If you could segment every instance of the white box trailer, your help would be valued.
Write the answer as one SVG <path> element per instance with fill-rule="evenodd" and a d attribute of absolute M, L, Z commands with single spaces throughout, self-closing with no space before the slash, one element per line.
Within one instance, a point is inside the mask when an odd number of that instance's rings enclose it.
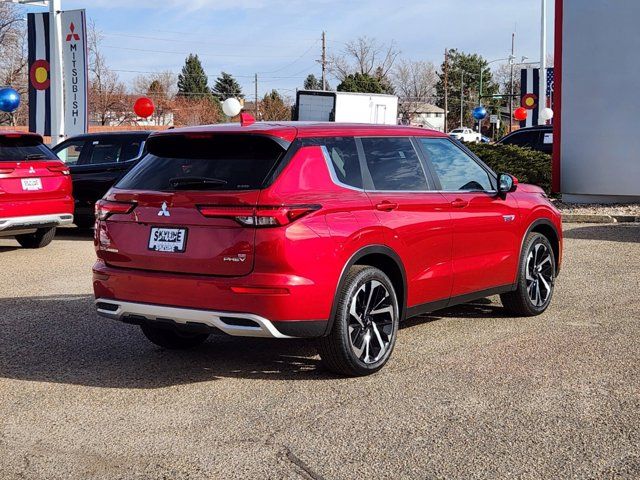
<path fill-rule="evenodd" d="M 362 123 L 396 125 L 398 114 L 398 97 L 393 95 L 379 94 L 302 90 L 297 92 L 296 101 L 296 112 L 295 119 L 299 121 L 331 121 L 345 123 Z"/>

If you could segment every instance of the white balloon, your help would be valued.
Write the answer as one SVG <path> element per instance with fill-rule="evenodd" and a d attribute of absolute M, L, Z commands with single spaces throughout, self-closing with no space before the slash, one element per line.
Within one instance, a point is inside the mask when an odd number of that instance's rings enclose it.
<path fill-rule="evenodd" d="M 235 98 L 229 98 L 222 103 L 222 109 L 225 115 L 229 117 L 233 117 L 237 115 L 242 111 L 242 107 L 239 101 Z"/>
<path fill-rule="evenodd" d="M 552 119 L 554 114 L 553 110 L 550 108 L 546 107 L 541 110 L 539 114 L 540 118 L 546 121 Z"/>

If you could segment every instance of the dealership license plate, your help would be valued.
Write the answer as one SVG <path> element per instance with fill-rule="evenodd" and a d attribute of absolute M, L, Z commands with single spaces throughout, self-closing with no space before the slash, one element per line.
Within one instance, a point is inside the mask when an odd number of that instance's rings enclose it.
<path fill-rule="evenodd" d="M 148 247 L 152 251 L 178 253 L 185 251 L 187 234 L 187 230 L 183 228 L 170 228 L 152 227 L 151 229 Z"/>
<path fill-rule="evenodd" d="M 42 183 L 40 178 L 24 178 L 26 179 L 21 179 L 22 187 L 23 191 L 33 191 L 42 190 Z"/>

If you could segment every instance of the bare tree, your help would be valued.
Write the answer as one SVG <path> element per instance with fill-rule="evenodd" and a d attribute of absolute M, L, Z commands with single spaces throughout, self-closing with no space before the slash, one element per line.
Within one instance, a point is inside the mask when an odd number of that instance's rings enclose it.
<path fill-rule="evenodd" d="M 26 27 L 22 9 L 16 5 L 9 3 L 0 3 L 0 86 L 9 86 L 15 89 L 21 96 L 21 104 L 18 110 L 10 114 L 4 113 L 0 114 L 0 124 L 9 124 L 13 126 L 26 123 L 28 108 L 28 84 L 27 65 L 28 61 L 26 47 Z"/>
<path fill-rule="evenodd" d="M 133 81 L 133 93 L 136 95 L 144 95 L 149 97 L 153 100 L 155 107 L 152 119 L 156 125 L 167 125 L 171 124 L 174 98 L 177 92 L 176 77 L 171 71 L 165 71 L 137 76 Z"/>
<path fill-rule="evenodd" d="M 438 77 L 435 67 L 432 62 L 420 61 L 413 61 L 404 59 L 398 62 L 391 75 L 394 88 L 396 93 L 399 97 L 399 110 L 403 117 L 409 120 L 422 104 L 429 103 L 434 103 L 436 94 L 435 88 L 438 81 Z"/>
<path fill-rule="evenodd" d="M 380 43 L 375 39 L 364 36 L 346 43 L 344 49 L 338 54 L 333 54 L 329 55 L 329 71 L 341 82 L 348 76 L 356 73 L 383 78 L 387 77 L 393 66 L 396 59 L 400 53 L 394 42 L 386 46 Z"/>
<path fill-rule="evenodd" d="M 88 31 L 89 71 L 89 113 L 99 125 L 122 124 L 128 122 L 133 116 L 132 110 L 124 83 L 120 81 L 117 73 L 109 68 L 105 58 L 100 50 L 100 46 L 102 39 L 102 34 L 96 27 L 95 22 L 91 22 Z"/>

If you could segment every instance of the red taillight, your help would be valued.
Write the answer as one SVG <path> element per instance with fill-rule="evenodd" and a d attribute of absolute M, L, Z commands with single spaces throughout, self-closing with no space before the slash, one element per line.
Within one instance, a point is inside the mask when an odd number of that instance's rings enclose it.
<path fill-rule="evenodd" d="M 135 207 L 134 203 L 117 202 L 105 200 L 101 200 L 96 203 L 95 208 L 95 214 L 97 219 L 101 220 L 105 220 L 112 215 L 117 214 L 127 214 L 131 212 Z"/>
<path fill-rule="evenodd" d="M 230 218 L 244 226 L 267 227 L 274 227 L 286 225 L 308 214 L 321 208 L 321 205 L 291 205 L 289 206 L 258 206 L 254 208 L 246 207 L 206 206 L 202 206 L 198 207 L 202 215 L 209 218 Z"/>
<path fill-rule="evenodd" d="M 15 170 L 12 168 L 0 168 L 0 174 L 9 174 L 13 172 Z"/>
<path fill-rule="evenodd" d="M 55 165 L 49 166 L 47 167 L 49 171 L 58 173 L 62 173 L 64 175 L 69 175 L 70 173 L 69 169 L 66 165 L 62 164 L 63 165 Z"/>

